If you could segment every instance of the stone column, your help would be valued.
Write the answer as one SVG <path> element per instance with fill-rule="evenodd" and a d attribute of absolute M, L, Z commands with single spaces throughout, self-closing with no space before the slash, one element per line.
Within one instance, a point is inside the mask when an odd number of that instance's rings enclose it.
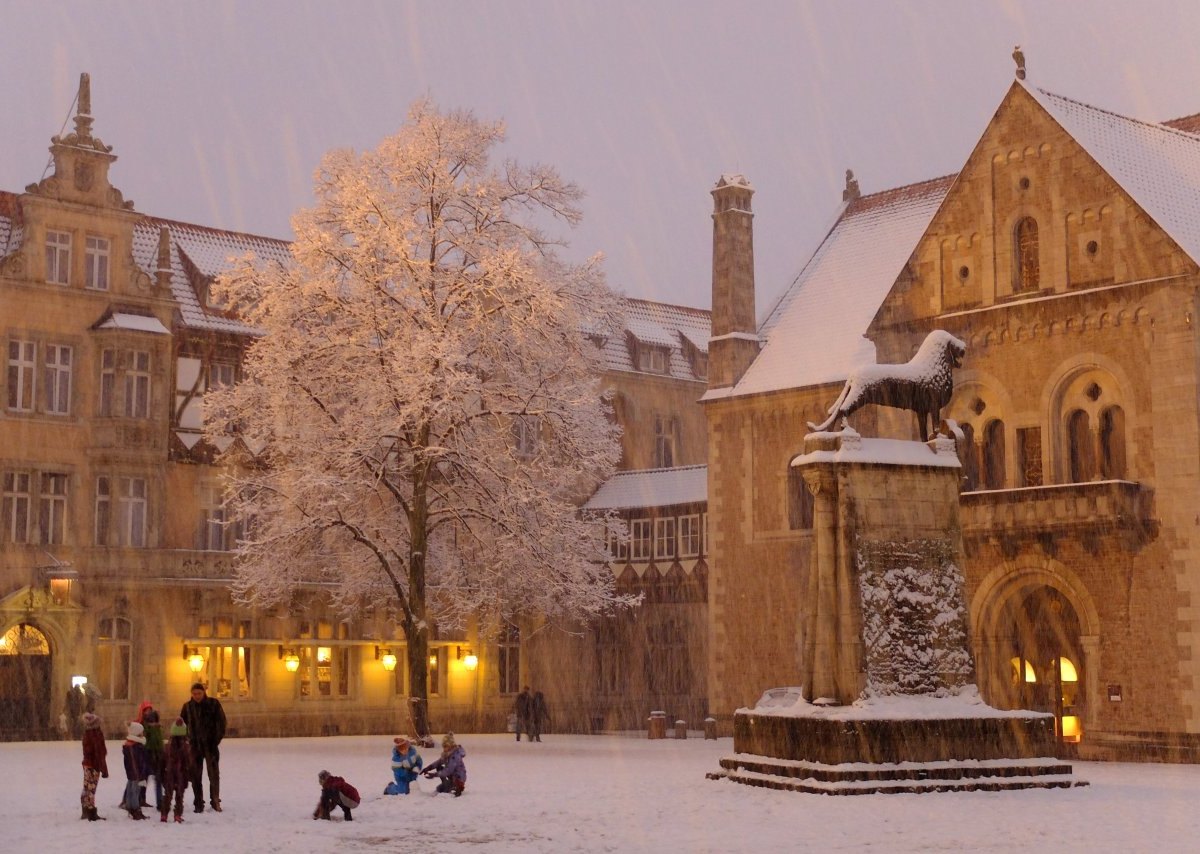
<path fill-rule="evenodd" d="M 810 703 L 819 698 L 837 698 L 838 605 L 837 568 L 838 559 L 836 503 L 837 499 L 836 476 L 832 468 L 821 466 L 803 471 L 804 482 L 814 497 L 814 542 L 805 610 L 808 624 L 805 628 L 806 645 L 804 666 Z"/>

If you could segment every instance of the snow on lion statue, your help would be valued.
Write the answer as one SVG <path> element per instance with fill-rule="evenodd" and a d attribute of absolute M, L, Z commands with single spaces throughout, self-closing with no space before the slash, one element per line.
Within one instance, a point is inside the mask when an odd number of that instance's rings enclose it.
<path fill-rule="evenodd" d="M 926 442 L 936 430 L 940 419 L 940 410 L 949 403 L 953 389 L 952 370 L 960 367 L 967 348 L 963 342 L 944 330 L 935 330 L 929 333 L 912 359 L 904 364 L 874 364 L 860 366 L 852 371 L 841 393 L 829 410 L 829 418 L 820 425 L 809 423 L 809 427 L 816 432 L 828 431 L 839 417 L 843 419 L 865 405 L 872 404 L 911 410 L 917 415 L 921 441 Z"/>

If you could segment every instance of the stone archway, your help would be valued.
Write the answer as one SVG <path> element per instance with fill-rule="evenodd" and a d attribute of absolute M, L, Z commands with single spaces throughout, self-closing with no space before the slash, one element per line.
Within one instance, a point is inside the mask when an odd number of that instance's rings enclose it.
<path fill-rule="evenodd" d="M 51 737 L 51 690 L 52 656 L 47 636 L 35 626 L 26 622 L 20 622 L 7 629 L 0 637 L 0 740 L 31 740 Z"/>
<path fill-rule="evenodd" d="M 1098 614 L 1090 597 L 1072 572 L 1054 560 L 998 568 L 984 579 L 972 604 L 978 679 L 986 702 L 999 708 L 1023 708 L 1055 714 L 1057 734 L 1069 752 L 1093 724 L 1100 703 L 1096 676 L 1099 671 Z"/>

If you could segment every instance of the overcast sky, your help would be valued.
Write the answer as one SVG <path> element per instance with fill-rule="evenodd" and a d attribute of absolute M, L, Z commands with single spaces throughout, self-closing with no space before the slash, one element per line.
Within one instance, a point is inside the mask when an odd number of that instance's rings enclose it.
<path fill-rule="evenodd" d="M 837 211 L 846 168 L 854 168 L 864 194 L 957 171 L 1012 81 L 1014 43 L 1023 45 L 1032 84 L 1133 117 L 1155 120 L 1200 112 L 1200 2 L 1115 2 L 753 2 L 749 0 L 656 0 L 413 2 L 0 2 L 0 188 L 17 192 L 43 174 L 49 137 L 60 131 L 82 70 L 92 74 L 94 132 L 120 156 L 111 178 L 142 213 L 287 238 L 292 212 L 311 201 L 311 176 L 323 152 L 336 147 L 371 148 L 403 122 L 409 103 L 427 93 L 443 108 L 464 108 L 508 124 L 507 154 L 553 165 L 586 190 L 585 222 L 570 235 L 572 258 L 603 251 L 611 285 L 628 294 L 707 308 L 710 302 L 711 187 L 722 172 L 742 171 L 755 187 L 755 243 L 760 317 L 792 279 Z"/>

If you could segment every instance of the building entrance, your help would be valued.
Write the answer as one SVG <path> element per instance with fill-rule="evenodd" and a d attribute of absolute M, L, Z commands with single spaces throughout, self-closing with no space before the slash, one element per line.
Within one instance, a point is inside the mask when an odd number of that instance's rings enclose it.
<path fill-rule="evenodd" d="M 1035 589 L 1026 596 L 1014 616 L 1010 665 L 1011 700 L 1014 707 L 1055 714 L 1057 737 L 1067 752 L 1083 738 L 1084 701 L 1082 651 L 1078 616 L 1068 601 L 1055 589 L 1043 586 Z"/>
<path fill-rule="evenodd" d="M 46 637 L 38 628 L 26 623 L 20 623 L 7 630 L 0 638 L 0 740 L 32 740 L 52 737 L 50 722 L 52 657 Z"/>

